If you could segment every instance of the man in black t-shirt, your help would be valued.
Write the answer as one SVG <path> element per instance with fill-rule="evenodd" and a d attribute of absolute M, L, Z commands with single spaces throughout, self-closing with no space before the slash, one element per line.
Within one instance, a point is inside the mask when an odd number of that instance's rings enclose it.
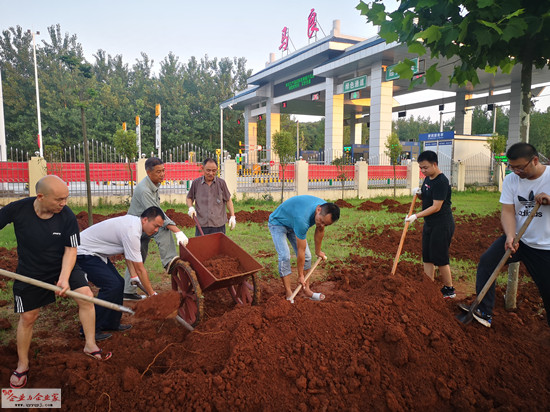
<path fill-rule="evenodd" d="M 11 388 L 21 388 L 26 385 L 29 367 L 29 351 L 34 324 L 38 317 L 40 308 L 55 301 L 55 294 L 62 296 L 70 289 L 88 296 L 93 296 L 85 274 L 79 267 L 75 265 L 79 240 L 79 229 L 75 216 L 66 204 L 69 193 L 66 183 L 56 176 L 44 176 L 36 185 L 37 196 L 15 201 L 0 209 L 0 229 L 13 222 L 17 242 L 18 262 L 16 272 L 22 275 L 59 286 L 62 290 L 57 293 L 16 280 L 13 285 L 14 299 L 14 311 L 20 314 L 17 332 L 18 365 L 11 375 L 10 384 Z M 95 312 L 93 303 L 80 300 L 76 300 L 79 306 L 79 314 L 86 340 L 84 348 L 84 353 L 98 360 L 107 360 L 112 353 L 103 354 L 96 344 L 95 323 Z"/>
<path fill-rule="evenodd" d="M 455 229 L 455 225 L 451 209 L 451 189 L 448 179 L 440 170 L 438 166 L 438 158 L 436 153 L 432 151 L 424 151 L 417 157 L 421 172 L 426 176 L 420 188 L 413 188 L 412 192 L 422 198 L 422 211 L 405 218 L 405 221 L 412 223 L 419 217 L 424 217 L 424 222 L 422 238 L 422 254 L 424 265 L 424 270 L 430 279 L 434 280 L 435 267 L 438 267 L 444 285 L 441 291 L 444 298 L 452 298 L 456 296 L 454 287 L 452 285 L 452 279 L 449 261 L 449 249 Z"/>

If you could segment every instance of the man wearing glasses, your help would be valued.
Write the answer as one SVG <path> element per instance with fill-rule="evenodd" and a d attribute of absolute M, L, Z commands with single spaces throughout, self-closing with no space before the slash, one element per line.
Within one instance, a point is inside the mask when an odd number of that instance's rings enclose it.
<path fill-rule="evenodd" d="M 547 320 L 550 325 L 550 277 L 547 272 L 550 265 L 550 209 L 546 205 L 550 204 L 550 169 L 540 162 L 535 147 L 526 143 L 516 143 L 509 148 L 507 152 L 509 170 L 513 172 L 506 176 L 504 180 L 500 201 L 502 205 L 501 214 L 501 223 L 505 234 L 498 238 L 482 256 L 477 269 L 476 284 L 476 293 L 480 292 L 484 286 L 505 252 L 510 249 L 513 253 L 507 263 L 522 261 L 539 289 L 547 314 Z M 494 282 L 473 316 L 478 322 L 487 327 L 491 326 L 493 309 L 495 302 L 495 287 Z M 523 224 L 536 203 L 542 204 L 533 220 L 518 243 L 513 242 L 516 233 Z M 470 308 L 461 306 L 464 311 Z"/>

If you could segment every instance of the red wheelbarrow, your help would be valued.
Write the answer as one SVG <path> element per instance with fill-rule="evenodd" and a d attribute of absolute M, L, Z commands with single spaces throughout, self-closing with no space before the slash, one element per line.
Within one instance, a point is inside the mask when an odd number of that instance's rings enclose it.
<path fill-rule="evenodd" d="M 186 247 L 180 244 L 180 259 L 172 268 L 170 272 L 172 283 L 172 289 L 179 292 L 181 296 L 180 305 L 178 309 L 176 319 L 191 331 L 204 317 L 204 300 L 203 293 L 222 288 L 227 288 L 235 303 L 239 305 L 255 305 L 259 303 L 260 293 L 256 272 L 264 268 L 256 260 L 223 233 L 216 233 L 192 238 Z M 237 274 L 219 279 L 206 268 L 202 263 L 217 255 L 225 255 L 237 258 L 243 271 Z"/>

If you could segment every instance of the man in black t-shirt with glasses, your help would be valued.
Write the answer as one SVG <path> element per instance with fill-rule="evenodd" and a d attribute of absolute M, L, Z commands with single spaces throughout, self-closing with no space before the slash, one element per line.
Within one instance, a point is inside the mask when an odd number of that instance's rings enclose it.
<path fill-rule="evenodd" d="M 422 237 L 422 253 L 425 274 L 433 281 L 436 267 L 437 265 L 444 285 L 441 291 L 444 298 L 448 299 L 456 296 L 454 287 L 452 285 L 452 279 L 449 261 L 449 249 L 455 229 L 455 224 L 451 209 L 451 187 L 447 178 L 438 167 L 438 158 L 436 153 L 428 150 L 421 153 L 418 157 L 418 161 L 421 172 L 426 176 L 420 188 L 413 188 L 411 193 L 422 198 L 422 211 L 405 218 L 405 222 L 413 222 L 420 217 L 424 217 L 424 223 Z"/>
<path fill-rule="evenodd" d="M 29 369 L 29 352 L 34 324 L 38 317 L 41 308 L 55 301 L 55 294 L 62 296 L 70 289 L 90 297 L 93 295 L 84 272 L 76 265 L 77 247 L 79 243 L 79 228 L 74 214 L 66 204 L 69 194 L 66 183 L 56 176 L 44 176 L 36 185 L 37 196 L 15 201 L 0 209 L 0 229 L 13 222 L 17 242 L 18 264 L 16 272 L 22 275 L 59 286 L 63 289 L 57 293 L 15 280 L 13 285 L 14 301 L 14 311 L 20 315 L 17 331 L 17 342 L 18 364 L 10 378 L 10 387 L 21 388 L 26 385 Z M 107 334 L 95 335 L 95 312 L 93 303 L 76 299 L 79 307 L 79 316 L 82 323 L 85 337 L 84 353 L 98 360 L 108 360 L 112 353 L 102 354 L 96 343 L 96 339 L 104 339 L 111 336 Z"/>

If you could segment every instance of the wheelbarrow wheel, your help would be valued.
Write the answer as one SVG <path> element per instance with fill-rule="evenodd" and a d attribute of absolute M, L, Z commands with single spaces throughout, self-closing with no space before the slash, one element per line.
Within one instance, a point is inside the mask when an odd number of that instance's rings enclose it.
<path fill-rule="evenodd" d="M 172 289 L 179 292 L 181 296 L 180 305 L 177 312 L 179 317 L 192 327 L 195 327 L 204 316 L 204 299 L 201 288 L 195 273 L 191 268 L 189 263 L 179 260 L 172 268 L 170 272 L 172 283 Z"/>
<path fill-rule="evenodd" d="M 241 283 L 234 285 L 229 286 L 228 289 L 235 303 L 239 305 L 255 305 L 259 304 L 260 296 L 260 292 L 259 285 L 257 280 L 256 275 L 252 275 L 248 278 L 243 279 Z"/>

